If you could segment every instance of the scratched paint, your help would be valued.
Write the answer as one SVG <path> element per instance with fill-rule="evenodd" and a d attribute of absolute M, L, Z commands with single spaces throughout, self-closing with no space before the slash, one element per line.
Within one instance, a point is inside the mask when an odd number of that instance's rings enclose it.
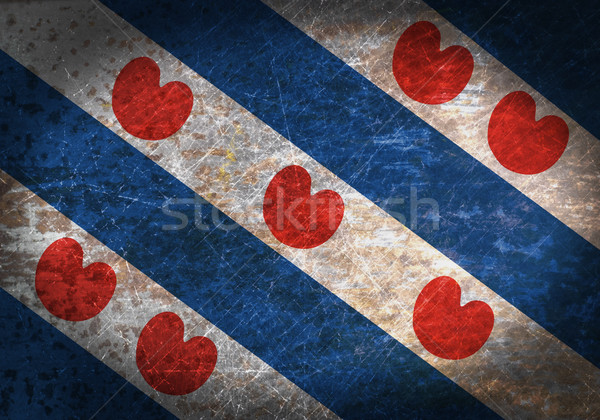
<path fill-rule="evenodd" d="M 221 209 L 235 220 L 395 337 L 412 350 L 500 413 L 527 415 L 545 407 L 518 406 L 504 397 L 518 382 L 522 394 L 515 394 L 515 400 L 525 395 L 538 401 L 553 400 L 549 410 L 564 415 L 560 410 L 582 409 L 584 414 L 593 395 L 584 384 L 599 382 L 597 370 L 491 291 L 345 184 L 148 39 L 116 18 L 126 32 L 114 29 L 114 24 L 92 8 L 81 22 L 94 22 L 94 30 L 105 34 L 108 43 L 91 52 L 77 49 L 69 43 L 78 43 L 90 35 L 76 30 L 82 23 L 67 33 L 50 24 L 43 29 L 60 35 L 54 60 L 48 60 L 46 51 L 36 59 L 35 49 L 22 55 L 8 44 L 2 46 L 104 124 Z M 140 55 L 147 55 L 160 64 L 165 81 L 185 80 L 195 94 L 195 103 L 190 119 L 179 132 L 161 144 L 149 143 L 132 137 L 120 127 L 110 108 L 112 82 L 119 71 L 130 59 Z M 338 232 L 323 246 L 304 253 L 293 251 L 275 240 L 263 223 L 261 210 L 264 191 L 273 175 L 289 164 L 303 165 L 313 176 L 313 190 L 333 189 L 343 197 L 348 210 Z M 412 329 L 412 307 L 418 293 L 429 280 L 441 274 L 451 276 L 460 283 L 466 300 L 480 299 L 491 305 L 497 318 L 497 323 L 485 347 L 473 356 L 458 363 L 436 359 L 421 346 Z M 580 393 L 553 393 L 538 384 L 550 381 L 570 384 L 574 371 L 581 372 Z M 241 135 L 234 161 L 227 158 L 232 135 Z M 80 62 L 82 56 L 96 60 L 92 70 Z M 61 16 L 62 22 L 81 19 L 79 10 L 73 15 Z M 586 403 L 563 404 L 563 398 L 582 398 Z M 546 365 L 537 363 L 539 351 L 547 352 Z M 523 377 L 522 366 L 534 367 L 534 374 Z M 42 37 L 33 44 L 40 51 L 47 41 Z M 568 362 L 556 363 L 552 357 L 567 357 Z M 519 349 L 506 347 L 507 337 L 516 345 Z M 14 44 L 23 44 L 20 35 L 16 35 Z M 229 177 L 211 176 L 222 172 L 229 173 Z M 51 62 L 61 62 L 61 67 L 52 68 Z M 78 53 L 68 56 L 71 47 Z"/>

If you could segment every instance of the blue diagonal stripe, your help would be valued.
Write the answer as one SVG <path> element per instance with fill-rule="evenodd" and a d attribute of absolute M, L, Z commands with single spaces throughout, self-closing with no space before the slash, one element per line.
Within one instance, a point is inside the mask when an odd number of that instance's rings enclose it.
<path fill-rule="evenodd" d="M 169 0 L 154 1 L 151 6 L 140 0 L 125 2 L 106 0 L 107 5 L 239 103 L 370 199 L 407 224 L 416 233 L 596 365 L 600 365 L 600 251 L 330 53 L 259 1 L 199 1 L 183 6 Z M 438 230 L 432 220 L 430 201 L 417 206 L 418 218 L 411 208 L 411 189 L 416 199 L 434 199 L 439 206 L 441 218 Z"/>
<path fill-rule="evenodd" d="M 166 199 L 195 197 L 191 190 L 6 55 L 0 52 L 0 76 L 4 106 L 0 122 L 0 167 L 247 348 L 341 416 L 351 418 L 495 416 L 490 410 L 244 229 L 222 230 L 213 226 L 208 232 L 191 226 L 184 230 L 164 231 L 161 227 L 178 222 L 160 210 Z"/>

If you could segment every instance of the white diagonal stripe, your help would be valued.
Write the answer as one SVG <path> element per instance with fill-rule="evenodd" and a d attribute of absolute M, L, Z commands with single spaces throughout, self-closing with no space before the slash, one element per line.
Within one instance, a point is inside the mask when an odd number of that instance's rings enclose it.
<path fill-rule="evenodd" d="M 338 418 L 332 412 L 178 299 L 7 174 L 0 170 L 0 182 L 9 187 L 0 197 L 0 206 L 3 210 L 0 220 L 3 241 L 0 249 L 1 287 L 116 372 L 179 418 L 289 418 Z M 136 347 L 139 334 L 146 323 L 156 315 L 166 311 L 174 312 L 184 321 L 186 341 L 195 336 L 206 336 L 215 343 L 218 353 L 217 364 L 209 379 L 197 390 L 187 395 L 175 396 L 158 392 L 148 385 L 140 373 L 136 363 Z M 94 262 L 104 262 L 112 267 L 117 277 L 117 285 L 111 301 L 97 316 L 85 321 L 75 322 L 59 319 L 47 311 L 36 294 L 35 279 L 37 263 L 47 247 L 55 241 L 66 236 L 79 242 L 84 252 L 84 267 Z"/>
<path fill-rule="evenodd" d="M 343 1 L 299 0 L 261 0 L 267 5 L 448 138 L 595 246 L 600 248 L 600 205 L 593 202 L 593 197 L 600 197 L 600 141 L 546 99 L 422 1 L 416 0 L 403 0 L 392 2 L 374 2 L 366 0 Z M 465 90 L 450 102 L 439 105 L 428 105 L 417 102 L 405 95 L 397 84 L 392 71 L 393 51 L 400 36 L 410 25 L 423 20 L 433 22 L 441 32 L 441 50 L 453 44 L 464 46 L 472 53 L 475 63 L 474 72 Z M 560 116 L 569 127 L 569 142 L 563 155 L 550 169 L 535 175 L 524 175 L 513 172 L 502 166 L 492 153 L 487 140 L 488 121 L 495 106 L 504 96 L 518 90 L 528 92 L 536 102 L 536 120 L 548 115 Z M 369 26 L 363 21 L 368 16 Z"/>

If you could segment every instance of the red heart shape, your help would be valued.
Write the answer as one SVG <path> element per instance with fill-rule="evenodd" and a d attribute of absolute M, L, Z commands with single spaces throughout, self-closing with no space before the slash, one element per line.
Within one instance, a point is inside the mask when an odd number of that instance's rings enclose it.
<path fill-rule="evenodd" d="M 152 318 L 144 327 L 139 337 L 136 350 L 136 363 L 142 375 L 149 385 L 160 392 L 172 395 L 183 395 L 193 392 L 206 382 L 214 370 L 217 360 L 217 348 L 211 340 L 205 337 L 194 337 L 184 343 L 184 324 L 179 316 L 171 312 L 163 312 Z"/>
<path fill-rule="evenodd" d="M 463 90 L 470 80 L 475 65 L 471 54 L 466 48 L 459 46 L 452 46 L 440 51 L 441 34 L 433 22 L 421 21 L 410 26 L 400 37 L 395 47 L 392 66 L 394 75 L 398 84 L 405 94 L 415 101 L 427 104 L 441 104 L 452 100 Z"/>
<path fill-rule="evenodd" d="M 454 360 L 466 358 L 479 350 L 487 340 L 491 333 L 494 323 L 494 314 L 489 305 L 480 301 L 472 301 L 461 307 L 460 303 L 461 289 L 458 283 L 450 277 L 443 276 L 430 281 L 423 289 L 419 295 L 416 302 L 413 315 L 413 328 L 422 345 L 432 354 L 441 358 Z"/>
<path fill-rule="evenodd" d="M 135 136 L 147 140 L 160 140 L 172 135 L 180 129 L 190 115 L 193 103 L 193 95 L 191 89 L 185 84 L 181 82 L 170 82 L 160 88 L 160 68 L 153 59 L 142 57 L 131 61 L 120 72 L 115 82 L 112 98 L 112 104 L 115 115 L 122 126 L 126 131 Z"/>
<path fill-rule="evenodd" d="M 35 286 L 38 297 L 49 312 L 62 319 L 70 321 L 82 321 L 94 317 L 104 309 L 112 297 L 116 286 L 116 274 L 109 265 L 100 262 L 92 263 L 83 269 L 83 251 L 80 245 L 76 240 L 69 238 L 63 238 L 54 242 L 44 251 L 37 265 L 35 280 Z"/>
<path fill-rule="evenodd" d="M 535 120 L 536 106 L 534 99 L 527 92 L 517 91 L 505 96 L 496 106 L 490 118 L 488 129 L 488 142 L 493 153 L 499 162 L 509 170 L 522 174 L 536 174 L 546 170 L 556 163 L 565 150 L 569 137 L 568 127 L 564 120 L 556 116 L 546 116 L 538 121 Z"/>
<path fill-rule="evenodd" d="M 279 241 L 289 246 L 302 249 L 312 248 L 322 244 L 330 238 L 338 228 L 342 220 L 344 212 L 344 203 L 339 194 L 330 190 L 323 190 L 311 196 L 311 178 L 308 172 L 300 166 L 292 165 L 279 171 L 271 181 L 266 191 L 263 204 L 263 217 L 270 230 Z"/>

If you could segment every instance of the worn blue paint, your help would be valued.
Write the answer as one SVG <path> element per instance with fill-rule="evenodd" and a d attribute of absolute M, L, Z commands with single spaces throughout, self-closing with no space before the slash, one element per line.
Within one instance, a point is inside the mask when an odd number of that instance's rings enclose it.
<path fill-rule="evenodd" d="M 173 419 L 171 414 L 101 362 L 72 341 L 6 292 L 0 288 L 0 378 L 0 417 L 8 419 L 89 419 L 93 414 L 95 419 L 104 419 L 127 418 Z"/>
<path fill-rule="evenodd" d="M 142 0 L 124 2 L 105 0 L 108 6 L 345 181 L 400 220 L 409 219 L 410 188 L 417 188 L 418 197 L 436 199 L 441 214 L 440 229 L 436 230 L 426 206 L 420 208 L 416 226 L 408 224 L 412 230 L 596 365 L 600 363 L 600 251 L 345 64 L 259 1 L 198 1 L 183 7 L 170 0 L 154 1 L 150 7 Z M 388 199 L 402 198 L 405 204 L 395 204 Z"/>
<path fill-rule="evenodd" d="M 349 418 L 448 417 L 496 417 L 490 410 L 244 229 L 240 228 L 226 232 L 213 226 L 209 231 L 202 231 L 191 226 L 184 230 L 163 231 L 162 226 L 178 223 L 160 210 L 166 198 L 194 198 L 191 190 L 6 55 L 0 52 L 1 98 L 5 106 L 0 118 L 0 167 L 255 354 L 341 416 Z"/>
<path fill-rule="evenodd" d="M 432 7 L 467 35 L 472 36 L 475 41 L 529 84 L 593 134 L 596 138 L 600 138 L 600 121 L 597 117 L 598 101 L 600 95 L 600 5 L 597 0 L 555 1 L 510 1 L 503 7 L 507 0 L 482 0 L 466 8 L 463 0 L 424 0 Z"/>

